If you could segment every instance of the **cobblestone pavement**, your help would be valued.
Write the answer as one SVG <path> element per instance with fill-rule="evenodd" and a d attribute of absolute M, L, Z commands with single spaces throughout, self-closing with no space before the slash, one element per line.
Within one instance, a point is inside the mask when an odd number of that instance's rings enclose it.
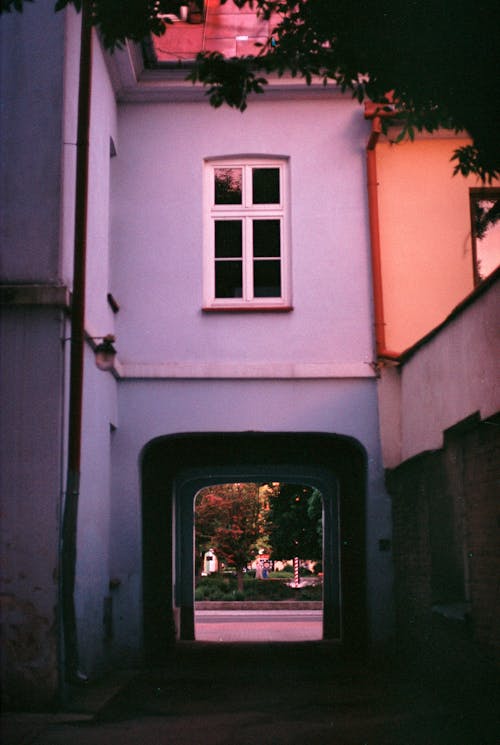
<path fill-rule="evenodd" d="M 215 644 L 196 642 L 177 644 L 166 667 L 136 672 L 106 702 L 105 697 L 92 713 L 86 712 L 80 695 L 80 714 L 76 700 L 72 712 L 31 719 L 31 727 L 26 715 L 14 715 L 5 718 L 2 745 L 197 745 L 371 745 L 499 745 L 497 714 L 498 694 L 490 680 L 469 680 L 467 674 L 451 679 L 442 671 L 436 676 L 410 674 L 387 664 L 365 665 L 341 658 L 336 645 L 327 642 L 294 644 Z"/>

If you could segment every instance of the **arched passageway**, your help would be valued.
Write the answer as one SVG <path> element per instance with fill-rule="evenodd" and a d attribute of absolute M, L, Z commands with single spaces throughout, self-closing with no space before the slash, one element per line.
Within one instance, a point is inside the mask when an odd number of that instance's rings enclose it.
<path fill-rule="evenodd" d="M 143 603 L 144 644 L 146 659 L 160 663 L 177 637 L 194 639 L 193 574 L 193 500 L 200 488 L 224 480 L 254 480 L 298 481 L 315 486 L 322 492 L 324 501 L 324 638 L 338 638 L 345 649 L 362 651 L 366 644 L 365 514 L 366 454 L 359 442 L 346 436 L 312 433 L 199 433 L 164 436 L 147 444 L 142 457 Z"/>

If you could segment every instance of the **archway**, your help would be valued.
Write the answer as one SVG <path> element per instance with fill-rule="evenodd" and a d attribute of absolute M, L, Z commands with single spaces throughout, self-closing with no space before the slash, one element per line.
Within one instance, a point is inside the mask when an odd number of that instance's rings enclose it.
<path fill-rule="evenodd" d="M 179 609 L 178 620 L 178 634 L 181 639 L 190 640 L 195 638 L 194 621 L 194 575 L 193 556 L 194 517 L 193 502 L 198 491 L 207 485 L 233 481 L 246 482 L 271 480 L 298 483 L 307 483 L 318 488 L 323 497 L 323 562 L 324 572 L 323 595 L 323 639 L 341 639 L 340 565 L 338 484 L 334 474 L 330 470 L 320 466 L 289 464 L 235 464 L 231 466 L 192 469 L 179 474 L 174 483 L 174 506 L 175 538 L 174 549 L 176 560 L 174 579 L 175 589 L 175 606 Z"/>
<path fill-rule="evenodd" d="M 319 489 L 303 484 L 269 481 L 262 482 L 231 482 L 207 486 L 198 492 L 194 501 L 194 612 L 196 640 L 221 643 L 248 642 L 254 643 L 318 641 L 323 639 L 323 549 L 324 499 Z M 340 569 L 336 558 L 336 573 Z"/>
<path fill-rule="evenodd" d="M 194 639 L 193 582 L 193 499 L 199 488 L 221 480 L 296 480 L 318 486 L 325 499 L 325 532 L 329 537 L 325 544 L 324 638 L 339 638 L 345 649 L 362 651 L 366 643 L 365 515 L 366 454 L 359 442 L 346 436 L 312 433 L 197 433 L 165 436 L 148 443 L 143 452 L 142 467 L 143 587 L 143 622 L 145 655 L 151 661 L 162 662 L 176 638 Z M 335 567 L 339 561 L 341 569 L 340 576 L 326 567 Z"/>

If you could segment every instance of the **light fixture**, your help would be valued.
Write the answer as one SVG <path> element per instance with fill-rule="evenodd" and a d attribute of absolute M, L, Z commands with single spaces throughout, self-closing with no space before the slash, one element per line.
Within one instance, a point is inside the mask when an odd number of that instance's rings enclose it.
<path fill-rule="evenodd" d="M 112 369 L 116 355 L 116 350 L 112 344 L 115 340 L 115 336 L 111 334 L 102 337 L 102 341 L 95 348 L 95 360 L 97 368 L 103 371 L 108 371 Z"/>

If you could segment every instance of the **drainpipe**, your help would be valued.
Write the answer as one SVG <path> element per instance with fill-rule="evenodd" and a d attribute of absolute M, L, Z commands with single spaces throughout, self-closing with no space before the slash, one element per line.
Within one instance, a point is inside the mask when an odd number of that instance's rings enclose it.
<path fill-rule="evenodd" d="M 398 360 L 399 354 L 386 348 L 385 331 L 385 320 L 383 298 L 382 271 L 381 266 L 381 250 L 378 197 L 378 185 L 376 155 L 376 145 L 381 133 L 381 116 L 390 116 L 393 112 L 383 110 L 375 104 L 369 102 L 365 107 L 365 118 L 372 120 L 372 129 L 366 146 L 367 162 L 367 179 L 369 218 L 371 253 L 374 308 L 374 318 L 377 365 L 379 360 L 384 359 Z"/>
<path fill-rule="evenodd" d="M 71 342 L 69 392 L 67 481 L 63 511 L 61 545 L 61 596 L 63 647 L 63 665 L 66 682 L 76 682 L 84 678 L 78 670 L 79 662 L 74 594 L 77 545 L 77 526 L 80 478 L 82 415 L 86 270 L 87 212 L 88 196 L 88 165 L 92 55 L 92 15 L 91 0 L 83 0 L 81 14 L 81 37 L 78 104 L 78 119 L 76 153 L 76 184 L 73 283 L 71 310 Z"/>

